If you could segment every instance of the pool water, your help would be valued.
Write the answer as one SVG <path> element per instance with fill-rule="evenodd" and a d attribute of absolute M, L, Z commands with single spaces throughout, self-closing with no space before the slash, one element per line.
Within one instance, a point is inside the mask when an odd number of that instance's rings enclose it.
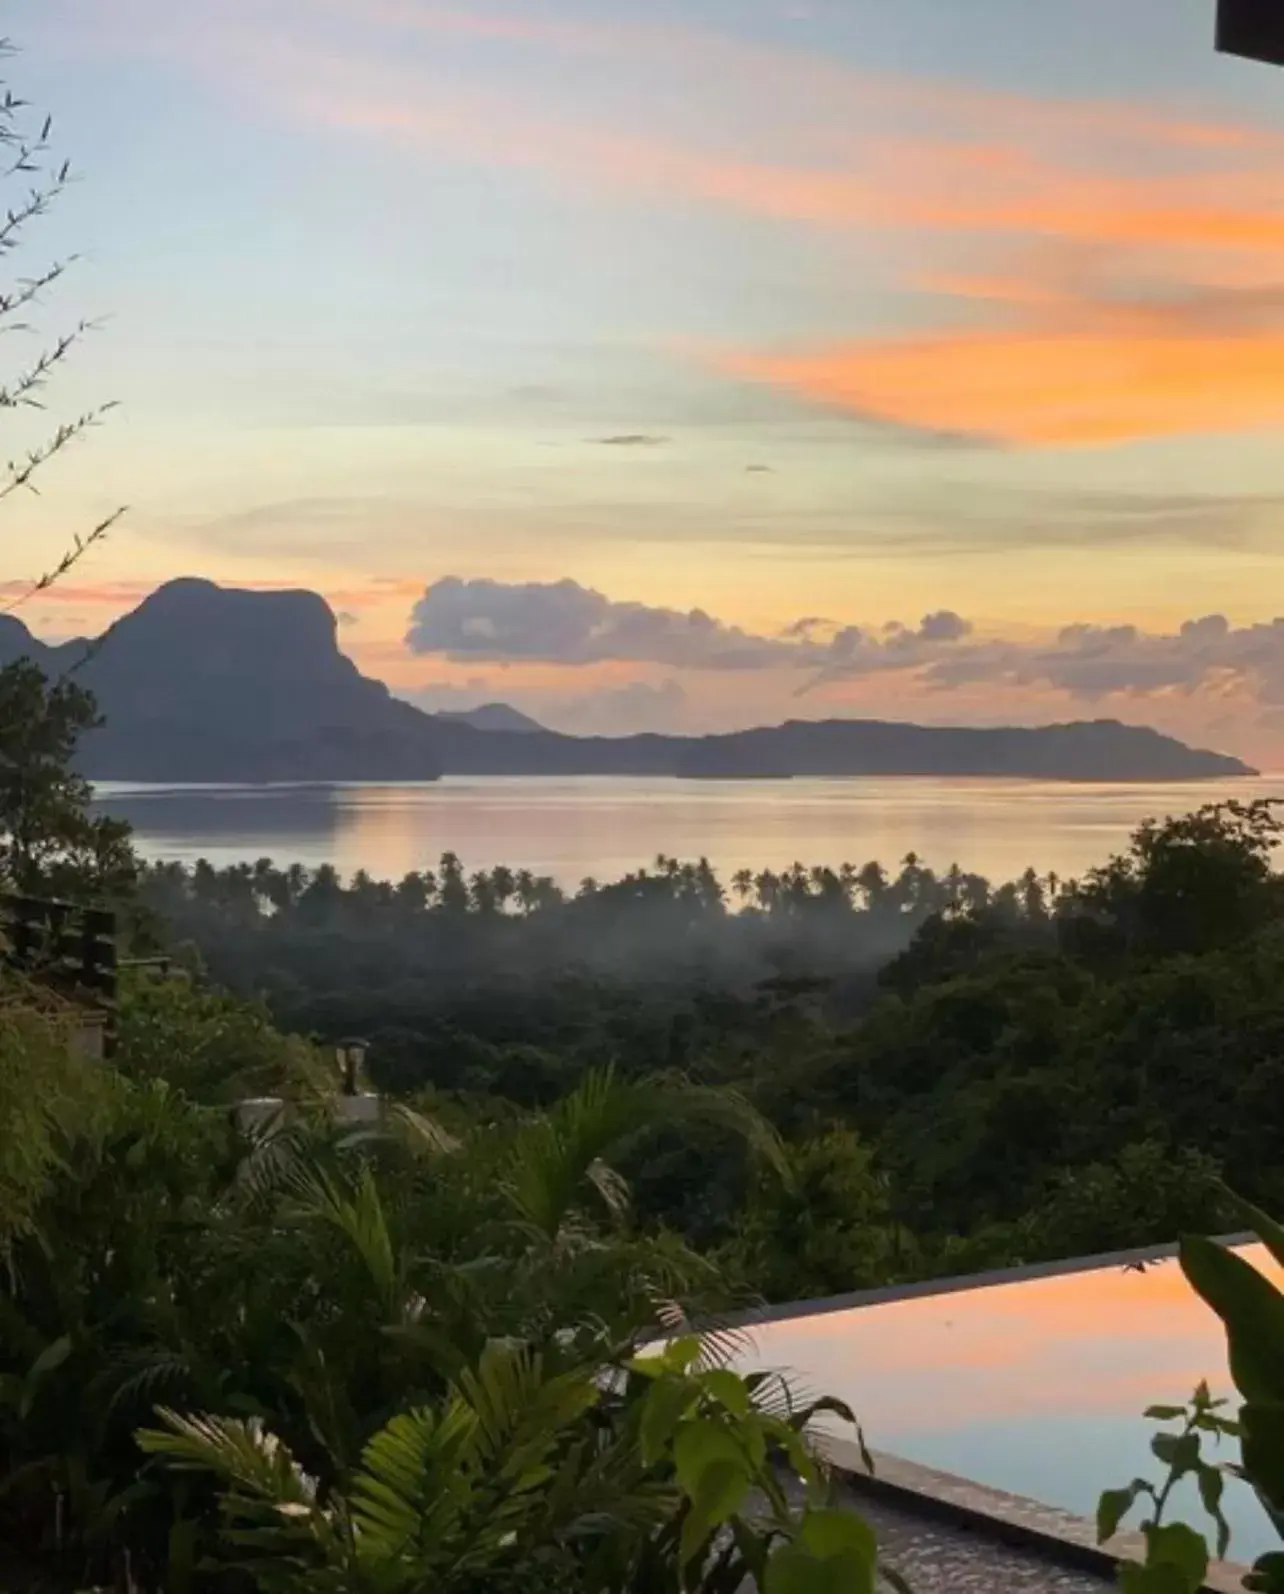
<path fill-rule="evenodd" d="M 1141 1415 L 1150 1404 L 1182 1404 L 1203 1377 L 1217 1396 L 1233 1396 L 1221 1324 L 1191 1290 L 1174 1259 L 1135 1272 L 1117 1265 L 961 1289 L 789 1319 L 755 1327 L 746 1364 L 780 1370 L 800 1393 L 838 1395 L 854 1409 L 871 1447 L 1090 1518 L 1101 1491 L 1143 1476 L 1158 1482 L 1165 1470 L 1149 1451 L 1156 1426 Z M 1267 1517 L 1248 1487 L 1229 1477 L 1223 1504 L 1233 1532 L 1228 1558 L 1245 1562 L 1280 1544 Z M 1169 1515 L 1205 1527 L 1193 1484 L 1175 1495 Z M 1284 1275 L 1261 1246 L 1240 1253 L 1280 1283 Z M 1209 1451 L 1210 1459 L 1236 1460 L 1234 1440 Z"/>

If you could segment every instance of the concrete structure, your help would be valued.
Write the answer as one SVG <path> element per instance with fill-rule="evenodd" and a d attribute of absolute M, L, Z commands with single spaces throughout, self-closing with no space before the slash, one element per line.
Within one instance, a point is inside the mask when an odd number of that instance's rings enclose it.
<path fill-rule="evenodd" d="M 246 1099 L 238 1102 L 234 1110 L 236 1123 L 241 1132 L 249 1136 L 261 1136 L 280 1126 L 285 1120 L 285 1102 L 279 1097 L 263 1097 Z"/>
<path fill-rule="evenodd" d="M 908 1579 L 917 1594 L 963 1594 L 1023 1590 L 1036 1594 L 1083 1594 L 1116 1586 L 1115 1571 L 1121 1561 L 1143 1561 L 1146 1549 L 1141 1534 L 1125 1532 L 1099 1546 L 1093 1523 L 1061 1510 L 883 1453 L 873 1452 L 874 1471 L 871 1475 L 856 1444 L 832 1438 L 824 1443 L 832 1464 L 844 1483 L 843 1502 L 866 1517 L 877 1532 L 888 1563 Z M 1208 1594 L 1240 1592 L 1247 1567 L 1214 1562 L 1203 1585 Z"/>
<path fill-rule="evenodd" d="M 289 1122 L 290 1105 L 279 1097 L 244 1098 L 234 1109 L 237 1125 L 244 1134 L 260 1136 Z M 375 1127 L 382 1120 L 382 1100 L 377 1094 L 364 1093 L 352 1096 L 338 1096 L 332 1099 L 331 1108 L 336 1123 L 357 1127 Z"/>

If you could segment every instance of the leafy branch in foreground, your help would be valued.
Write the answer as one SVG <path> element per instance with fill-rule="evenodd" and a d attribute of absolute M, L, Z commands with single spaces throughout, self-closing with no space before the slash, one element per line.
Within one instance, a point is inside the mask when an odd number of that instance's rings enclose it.
<path fill-rule="evenodd" d="M 1160 1421 L 1181 1420 L 1180 1431 L 1156 1434 L 1151 1450 L 1170 1470 L 1159 1489 L 1142 1478 L 1100 1496 L 1097 1536 L 1103 1541 L 1112 1536 L 1137 1500 L 1150 1499 L 1153 1508 L 1140 1527 L 1146 1544 L 1145 1562 L 1120 1566 L 1119 1583 L 1125 1594 L 1197 1594 L 1204 1586 L 1211 1556 L 1205 1537 L 1184 1523 L 1162 1521 L 1174 1489 L 1185 1476 L 1195 1477 L 1202 1505 L 1216 1527 L 1216 1556 L 1224 1559 L 1231 1544 L 1230 1529 L 1221 1505 L 1226 1476 L 1247 1481 L 1278 1534 L 1284 1537 L 1284 1292 L 1232 1247 L 1194 1234 L 1181 1240 L 1180 1263 L 1188 1283 L 1221 1320 L 1226 1334 L 1230 1374 L 1243 1401 L 1234 1419 L 1220 1415 L 1228 1402 L 1214 1399 L 1203 1382 L 1187 1407 L 1151 1407 L 1146 1415 Z M 1284 1226 L 1223 1188 L 1222 1192 L 1236 1216 L 1255 1234 L 1277 1266 L 1284 1266 Z M 1242 1586 L 1261 1594 L 1284 1594 L 1284 1550 L 1259 1555 Z M 1240 1461 L 1213 1465 L 1201 1453 L 1201 1436 L 1239 1440 Z"/>
<path fill-rule="evenodd" d="M 1149 1511 L 1139 1527 L 1147 1548 L 1144 1564 L 1122 1563 L 1118 1582 L 1125 1594 L 1196 1594 L 1203 1588 L 1210 1560 L 1209 1546 L 1198 1532 L 1185 1523 L 1164 1520 L 1174 1489 L 1185 1477 L 1194 1476 L 1204 1509 L 1216 1527 L 1216 1554 L 1224 1559 L 1230 1543 L 1230 1529 L 1221 1504 L 1229 1463 L 1211 1463 L 1202 1453 L 1202 1437 L 1211 1436 L 1214 1442 L 1240 1434 L 1237 1422 L 1219 1414 L 1229 1402 L 1213 1399 L 1206 1383 L 1201 1381 L 1187 1406 L 1156 1405 L 1146 1409 L 1146 1418 L 1161 1423 L 1180 1422 L 1178 1431 L 1161 1430 L 1151 1438 L 1151 1451 L 1169 1469 L 1160 1486 L 1138 1477 L 1125 1487 L 1104 1491 L 1098 1504 L 1097 1529 L 1099 1543 L 1111 1539 L 1139 1500 L 1149 1501 Z"/>
<path fill-rule="evenodd" d="M 52 118 L 46 117 L 36 126 L 29 121 L 30 106 L 6 87 L 0 93 L 0 186 L 23 185 L 25 192 L 5 208 L 0 223 L 0 258 L 8 257 L 25 244 L 32 226 L 47 215 L 74 179 L 68 162 L 54 159 L 51 146 Z M 22 490 L 38 493 L 37 477 L 52 460 L 101 421 L 115 405 L 107 403 L 82 412 L 8 460 L 0 470 L 0 501 Z M 46 386 L 96 323 L 82 319 L 70 331 L 64 332 L 7 380 L 0 377 L 0 411 L 43 410 Z M 76 256 L 51 261 L 33 273 L 0 286 L 0 335 L 31 334 L 35 329 L 24 317 L 67 272 L 76 261 Z M 2 612 L 51 587 L 106 536 L 125 511 L 118 509 L 102 517 L 89 532 L 77 535 L 55 564 L 23 586 Z M 0 38 L 0 59 L 15 53 L 9 40 Z"/>

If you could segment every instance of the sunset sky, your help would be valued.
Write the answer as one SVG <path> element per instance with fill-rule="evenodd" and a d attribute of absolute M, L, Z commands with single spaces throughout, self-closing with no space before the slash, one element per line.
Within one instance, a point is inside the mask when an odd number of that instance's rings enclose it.
<path fill-rule="evenodd" d="M 23 617 L 49 637 L 96 630 L 164 578 L 182 574 L 321 590 L 341 614 L 343 644 L 366 670 L 430 707 L 504 698 L 572 730 L 703 729 L 840 713 L 965 723 L 1123 717 L 1284 768 L 1284 503 L 1284 73 L 1213 54 L 1213 0 L 1082 0 L 1060 8 L 1007 0 L 496 0 L 14 0 L 5 25 L 23 52 L 7 66 L 14 89 L 48 111 L 81 179 L 9 269 L 76 251 L 82 258 L 39 315 L 46 336 L 83 315 L 110 317 L 49 392 L 51 421 L 109 397 L 121 403 L 107 425 L 48 474 L 42 499 L 8 504 L 7 590 L 50 564 L 70 535 L 119 502 L 131 509 L 110 542 Z"/>

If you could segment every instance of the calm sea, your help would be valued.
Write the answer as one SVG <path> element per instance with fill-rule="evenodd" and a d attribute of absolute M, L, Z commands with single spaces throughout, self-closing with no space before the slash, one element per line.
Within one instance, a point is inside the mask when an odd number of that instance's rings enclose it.
<path fill-rule="evenodd" d="M 658 852 L 691 860 L 706 855 L 727 877 L 738 869 L 869 861 L 895 865 L 911 850 L 940 871 L 954 863 L 996 879 L 1012 878 L 1029 866 L 1071 877 L 1104 860 L 1144 818 L 1180 813 L 1219 799 L 1284 796 L 1284 776 L 1183 785 L 1072 785 L 998 780 L 906 778 L 724 782 L 603 778 L 449 778 L 435 784 L 160 787 L 103 783 L 98 792 L 103 807 L 133 823 L 141 851 L 150 858 L 223 864 L 269 856 L 280 864 L 332 862 L 345 875 L 362 867 L 377 877 L 399 877 L 409 870 L 433 865 L 444 850 L 455 851 L 469 869 L 506 863 L 575 884 L 588 875 L 608 880 L 652 861 Z"/>

